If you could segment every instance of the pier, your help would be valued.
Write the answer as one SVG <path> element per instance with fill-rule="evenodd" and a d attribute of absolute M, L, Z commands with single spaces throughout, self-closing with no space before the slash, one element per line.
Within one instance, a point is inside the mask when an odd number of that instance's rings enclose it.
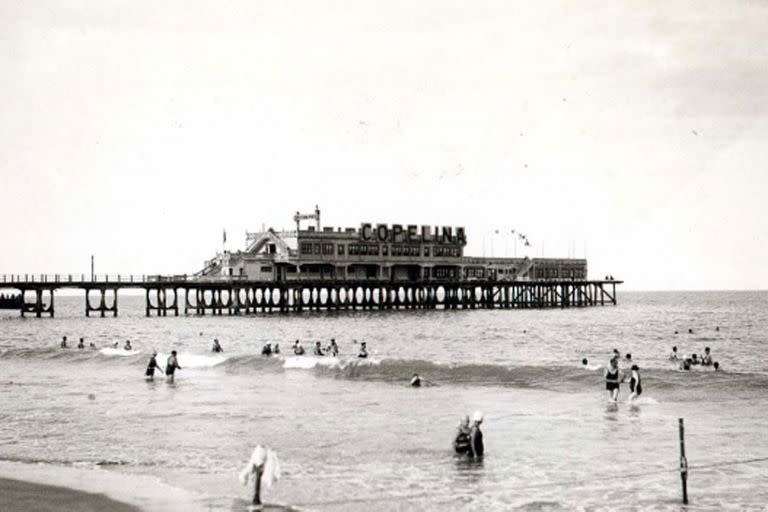
<path fill-rule="evenodd" d="M 599 280 L 557 279 L 520 280 L 479 279 L 462 281 L 434 279 L 399 281 L 375 279 L 340 279 L 336 278 L 289 280 L 265 282 L 241 276 L 133 275 L 105 275 L 16 274 L 0 276 L 0 289 L 18 291 L 19 300 L 2 304 L 3 309 L 19 309 L 21 316 L 55 317 L 54 300 L 55 292 L 62 289 L 84 290 L 84 316 L 118 316 L 118 292 L 131 289 L 145 291 L 145 316 L 214 315 L 244 315 L 329 310 L 513 309 L 591 307 L 617 304 L 616 286 L 623 281 L 610 279 Z"/>

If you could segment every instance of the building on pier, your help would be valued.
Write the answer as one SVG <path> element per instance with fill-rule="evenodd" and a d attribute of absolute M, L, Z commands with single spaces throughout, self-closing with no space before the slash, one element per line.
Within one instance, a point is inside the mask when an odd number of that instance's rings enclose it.
<path fill-rule="evenodd" d="M 296 230 L 278 231 L 271 229 L 246 234 L 246 249 L 241 251 L 224 251 L 205 263 L 204 269 L 197 274 L 201 279 L 231 277 L 251 281 L 276 282 L 334 280 L 367 280 L 385 282 L 427 282 L 437 280 L 443 281 L 470 282 L 474 280 L 517 281 L 536 280 L 587 280 L 587 261 L 583 259 L 543 258 L 496 258 L 464 256 L 467 234 L 463 227 L 361 223 L 359 228 L 320 227 L 320 209 L 316 208 L 313 214 L 295 214 Z M 314 220 L 315 224 L 302 229 L 301 220 Z"/>

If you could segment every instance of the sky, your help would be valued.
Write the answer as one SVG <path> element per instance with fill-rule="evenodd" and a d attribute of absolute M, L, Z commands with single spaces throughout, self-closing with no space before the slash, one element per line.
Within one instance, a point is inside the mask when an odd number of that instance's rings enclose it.
<path fill-rule="evenodd" d="M 742 0 L 657 2 L 546 0 L 535 2 L 481 1 L 164 1 L 35 2 L 7 0 L 0 5 L 0 273 L 88 273 L 93 253 L 97 273 L 193 273 L 222 246 L 222 230 L 227 229 L 227 249 L 243 249 L 246 230 L 292 228 L 292 213 L 321 207 L 323 225 L 357 227 L 363 222 L 466 226 L 469 243 L 464 254 L 504 256 L 514 254 L 513 229 L 531 240 L 530 257 L 588 257 L 590 276 L 623 278 L 626 290 L 768 289 L 768 81 L 768 47 L 765 43 L 768 2 Z"/>

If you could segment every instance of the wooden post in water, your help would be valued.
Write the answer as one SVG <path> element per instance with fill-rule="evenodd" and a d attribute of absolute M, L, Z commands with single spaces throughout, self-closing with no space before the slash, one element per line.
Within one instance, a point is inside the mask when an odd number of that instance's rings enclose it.
<path fill-rule="evenodd" d="M 685 453 L 684 432 L 684 423 L 683 418 L 679 418 L 679 429 L 680 451 L 680 467 L 682 487 L 682 494 L 683 504 L 688 504 L 687 484 L 688 466 Z"/>

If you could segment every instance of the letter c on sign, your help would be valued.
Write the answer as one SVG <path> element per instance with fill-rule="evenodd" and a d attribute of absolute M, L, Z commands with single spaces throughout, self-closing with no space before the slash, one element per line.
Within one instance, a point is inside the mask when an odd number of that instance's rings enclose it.
<path fill-rule="evenodd" d="M 372 233 L 371 224 L 369 223 L 364 223 L 361 227 L 361 237 L 363 241 L 370 241 L 372 237 Z"/>

